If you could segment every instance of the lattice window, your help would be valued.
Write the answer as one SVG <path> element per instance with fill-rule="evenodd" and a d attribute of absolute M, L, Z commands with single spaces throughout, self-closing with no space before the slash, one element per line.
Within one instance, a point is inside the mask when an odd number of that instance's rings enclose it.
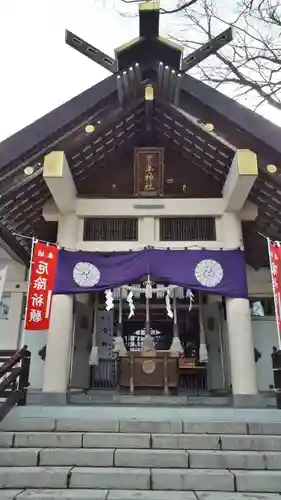
<path fill-rule="evenodd" d="M 159 234 L 160 241 L 216 241 L 216 229 L 215 218 L 209 217 L 184 217 L 182 218 L 160 218 L 160 236 Z"/>
<path fill-rule="evenodd" d="M 138 241 L 138 218 L 88 218 L 84 220 L 84 235 L 83 237 L 84 241 Z"/>

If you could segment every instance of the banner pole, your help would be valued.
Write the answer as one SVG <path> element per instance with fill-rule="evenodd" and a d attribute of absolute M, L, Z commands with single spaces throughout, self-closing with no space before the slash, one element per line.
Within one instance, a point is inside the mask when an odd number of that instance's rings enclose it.
<path fill-rule="evenodd" d="M 278 343 L 279 351 L 281 348 L 280 326 L 278 318 L 280 318 L 281 316 L 281 300 L 280 293 L 276 294 L 274 290 L 273 282 L 272 267 L 272 262 L 270 246 L 270 240 L 271 239 L 267 238 L 268 254 L 269 255 L 270 271 L 271 279 L 273 292 L 275 311 L 275 315 L 277 330 L 278 339 Z M 278 269 L 278 272 L 281 273 L 281 269 Z M 279 266 L 280 264 L 280 259 L 279 261 Z"/>
<path fill-rule="evenodd" d="M 27 318 L 28 307 L 28 303 L 30 291 L 30 287 L 31 273 L 33 261 L 34 251 L 35 245 L 37 241 L 35 238 L 32 238 L 31 253 L 30 258 L 30 262 L 28 274 L 28 287 L 26 297 L 25 309 L 24 318 L 23 329 L 21 341 L 21 346 L 22 348 L 25 344 L 25 330 Z"/>

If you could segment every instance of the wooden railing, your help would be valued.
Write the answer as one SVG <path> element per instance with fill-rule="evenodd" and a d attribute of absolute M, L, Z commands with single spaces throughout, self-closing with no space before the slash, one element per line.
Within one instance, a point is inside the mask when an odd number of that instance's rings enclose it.
<path fill-rule="evenodd" d="M 26 404 L 26 399 L 29 382 L 29 376 L 31 355 L 26 346 L 21 349 L 16 351 L 14 350 L 0 350 L 0 364 L 3 363 L 0 367 L 0 422 L 5 417 L 12 408 L 16 405 L 22 406 Z"/>

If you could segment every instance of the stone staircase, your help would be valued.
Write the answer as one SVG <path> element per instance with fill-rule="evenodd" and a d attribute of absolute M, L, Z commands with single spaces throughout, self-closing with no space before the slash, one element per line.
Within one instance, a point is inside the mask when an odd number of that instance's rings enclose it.
<path fill-rule="evenodd" d="M 161 420 L 144 421 L 136 418 L 128 420 L 101 420 L 78 418 L 64 418 L 36 417 L 14 418 L 13 413 L 0 424 L 0 500 L 75 500 L 243 500 L 280 500 L 281 486 L 281 422 L 237 422 Z M 110 410 L 114 416 L 114 407 Z"/>

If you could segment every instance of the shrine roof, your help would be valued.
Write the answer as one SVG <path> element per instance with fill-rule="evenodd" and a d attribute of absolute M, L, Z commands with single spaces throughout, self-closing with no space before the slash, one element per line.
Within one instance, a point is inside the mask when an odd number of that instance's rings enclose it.
<path fill-rule="evenodd" d="M 126 85 L 124 72 L 112 75 L 33 123 L 0 144 L 0 237 L 10 245 L 21 259 L 28 258 L 29 242 L 12 233 L 23 234 L 53 241 L 56 237 L 55 223 L 46 223 L 42 216 L 42 208 L 50 195 L 42 175 L 44 155 L 53 150 L 64 150 L 68 160 L 79 194 L 83 195 L 84 185 L 95 178 L 100 167 L 125 151 L 137 146 L 152 145 L 168 146 L 181 155 L 210 179 L 220 192 L 237 148 L 249 148 L 258 154 L 260 174 L 248 198 L 259 207 L 259 214 L 255 223 L 245 225 L 246 248 L 254 247 L 258 231 L 275 238 L 281 238 L 281 221 L 278 216 L 281 211 L 281 171 L 278 167 L 281 150 L 280 128 L 226 96 L 189 76 L 182 73 L 178 89 L 173 78 L 174 72 L 170 69 L 168 83 L 160 85 L 158 71 L 144 72 L 141 78 L 137 70 L 131 76 L 130 85 Z M 144 87 L 148 82 L 154 86 L 155 99 L 150 107 L 144 97 Z M 255 266 L 264 265 L 264 254 L 260 257 L 257 250 L 255 257 Z M 266 164 L 277 164 L 277 173 L 269 174 L 266 169 Z M 94 125 L 94 131 L 89 134 L 84 130 L 87 124 Z M 206 123 L 214 124 L 214 131 L 208 132 L 205 127 Z M 32 173 L 26 174 L 26 167 L 32 167 Z M 170 97 L 178 91 L 178 100 Z M 120 80 L 124 93 L 120 94 Z"/>

